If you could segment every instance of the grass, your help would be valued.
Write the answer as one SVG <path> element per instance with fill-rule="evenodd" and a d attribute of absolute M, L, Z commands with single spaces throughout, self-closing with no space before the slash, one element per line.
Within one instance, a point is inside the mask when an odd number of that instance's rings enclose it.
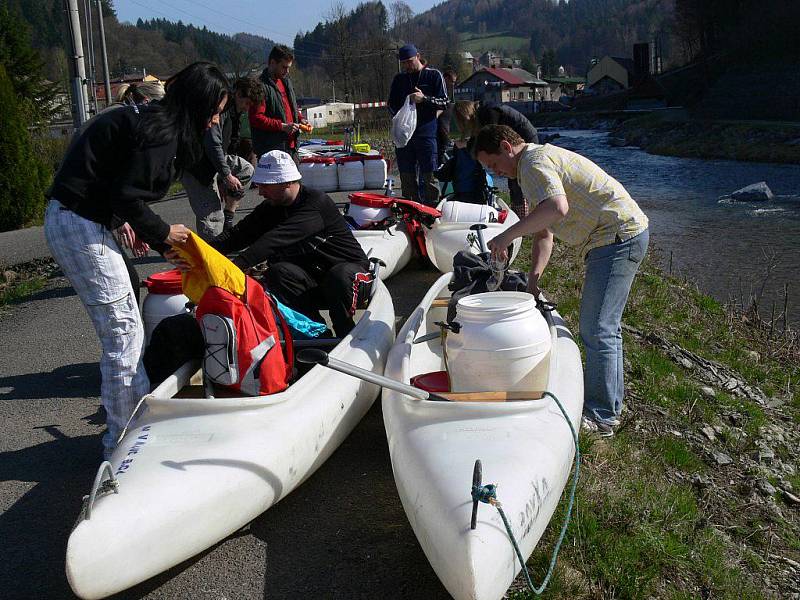
<path fill-rule="evenodd" d="M 618 133 L 624 136 L 628 143 L 642 147 L 651 153 L 673 156 L 703 158 L 716 158 L 762 162 L 775 162 L 796 164 L 800 162 L 800 147 L 796 142 L 800 137 L 797 125 L 755 121 L 702 121 L 688 120 L 681 122 L 664 120 L 656 114 L 627 120 L 620 126 Z"/>
<path fill-rule="evenodd" d="M 2 283 L 0 289 L 0 307 L 20 302 L 32 294 L 44 287 L 46 280 L 44 277 L 34 277 L 34 278 L 12 283 Z"/>
<path fill-rule="evenodd" d="M 544 596 L 550 598 L 669 598 L 775 598 L 788 596 L 794 576 L 779 577 L 772 554 L 800 561 L 800 525 L 794 510 L 781 504 L 780 498 L 755 500 L 751 481 L 768 476 L 775 485 L 778 479 L 768 466 L 747 462 L 767 426 L 780 422 L 788 432 L 799 421 L 800 365 L 797 347 L 779 343 L 686 282 L 666 276 L 648 256 L 634 284 L 623 322 L 643 331 L 651 331 L 702 356 L 731 368 L 749 383 L 788 401 L 780 415 L 764 406 L 718 390 L 712 398 L 702 394 L 691 372 L 639 337 L 625 335 L 627 400 L 622 426 L 612 439 L 580 438 L 584 457 L 574 516 L 551 583 Z M 558 243 L 541 284 L 576 334 L 583 272 L 579 257 Z M 565 508 L 564 499 L 528 563 L 537 585 L 546 571 Z M 786 443 L 770 442 L 779 458 L 796 469 L 796 440 L 787 438 Z M 725 452 L 737 462 L 729 467 L 718 467 L 710 452 Z M 533 598 L 519 578 L 510 596 L 518 600 Z M 720 430 L 712 443 L 700 430 L 712 424 Z M 525 269 L 530 246 L 527 241 L 515 267 Z M 800 474 L 783 478 L 799 492 Z M 746 351 L 757 351 L 761 357 L 756 362 Z"/>
<path fill-rule="evenodd" d="M 473 53 L 482 53 L 486 51 L 504 51 L 515 52 L 527 47 L 529 41 L 527 37 L 506 35 L 503 31 L 484 34 L 463 34 L 461 40 L 461 44 L 464 50 Z"/>

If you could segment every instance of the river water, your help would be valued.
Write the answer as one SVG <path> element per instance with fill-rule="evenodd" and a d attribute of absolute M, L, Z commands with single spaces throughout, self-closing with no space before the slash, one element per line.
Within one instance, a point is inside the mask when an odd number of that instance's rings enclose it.
<path fill-rule="evenodd" d="M 588 157 L 621 182 L 650 218 L 651 240 L 659 251 L 661 264 L 668 269 L 671 255 L 673 272 L 697 283 L 701 290 L 725 302 L 744 299 L 746 306 L 751 296 L 760 296 L 760 315 L 769 320 L 774 301 L 776 317 L 784 310 L 784 286 L 788 283 L 788 323 L 796 329 L 800 326 L 800 166 L 779 164 L 679 158 L 651 155 L 635 147 L 612 147 L 605 132 L 559 129 L 560 136 L 552 142 Z M 744 186 L 765 180 L 775 195 L 774 201 L 741 203 L 720 198 Z"/>

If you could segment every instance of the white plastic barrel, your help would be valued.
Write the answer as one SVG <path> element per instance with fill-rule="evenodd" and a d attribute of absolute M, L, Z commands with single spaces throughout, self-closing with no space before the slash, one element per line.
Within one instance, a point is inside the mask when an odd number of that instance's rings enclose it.
<path fill-rule="evenodd" d="M 186 305 L 190 299 L 182 294 L 181 273 L 176 269 L 168 271 L 153 274 L 144 281 L 144 285 L 148 289 L 148 293 L 143 303 L 142 316 L 145 333 L 145 343 L 149 344 L 152 333 L 156 326 L 165 318 L 187 312 Z"/>
<path fill-rule="evenodd" d="M 383 188 L 386 182 L 387 174 L 387 162 L 379 155 L 364 156 L 364 189 L 379 189 Z"/>
<path fill-rule="evenodd" d="M 338 191 L 338 169 L 335 159 L 328 157 L 307 157 L 302 159 L 299 169 L 301 175 L 306 186 L 325 192 Z"/>
<path fill-rule="evenodd" d="M 475 223 L 496 222 L 498 214 L 496 208 L 483 204 L 478 204 L 455 201 L 446 201 L 441 204 L 441 221 L 446 222 L 470 222 Z"/>
<path fill-rule="evenodd" d="M 523 292 L 489 292 L 463 297 L 457 304 L 456 322 L 461 326 L 459 333 L 448 332 L 446 339 L 447 365 L 452 391 L 542 391 L 547 382 L 551 336 L 546 320 L 536 308 L 534 296 Z"/>
<path fill-rule="evenodd" d="M 362 190 L 365 186 L 364 173 L 364 165 L 360 158 L 356 157 L 346 157 L 339 160 L 337 165 L 339 190 L 344 191 Z"/>

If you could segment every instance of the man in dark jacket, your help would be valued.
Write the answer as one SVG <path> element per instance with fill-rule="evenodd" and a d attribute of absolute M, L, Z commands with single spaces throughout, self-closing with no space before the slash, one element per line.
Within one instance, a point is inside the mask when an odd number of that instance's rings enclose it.
<path fill-rule="evenodd" d="M 397 162 L 404 197 L 431 205 L 436 205 L 439 195 L 439 190 L 435 182 L 433 173 L 438 167 L 437 120 L 438 113 L 447 107 L 448 99 L 442 74 L 438 70 L 427 67 L 421 60 L 417 48 L 411 43 L 400 48 L 397 57 L 401 64 L 403 72 L 397 74 L 392 81 L 388 104 L 393 116 L 403 107 L 409 97 L 416 105 L 417 125 L 413 135 L 405 147 L 396 149 Z M 420 198 L 419 181 L 424 185 L 424 198 Z"/>
<path fill-rule="evenodd" d="M 450 137 L 450 127 L 453 116 L 454 100 L 454 89 L 458 79 L 457 73 L 452 69 L 448 69 L 444 71 L 443 76 L 449 101 L 445 109 L 439 115 L 437 119 L 437 138 L 438 162 L 440 167 L 445 161 L 445 153 L 452 150 L 453 143 Z"/>
<path fill-rule="evenodd" d="M 246 269 L 267 261 L 266 286 L 281 302 L 315 320 L 322 321 L 319 310 L 328 309 L 336 336 L 345 336 L 354 326 L 353 316 L 358 302 L 358 282 L 369 280 L 368 259 L 334 203 L 327 194 L 301 185 L 301 176 L 291 157 L 285 152 L 274 150 L 261 156 L 253 178 L 264 201 L 232 229 L 211 240 L 211 245 L 224 254 L 244 250 L 233 260 L 240 268 Z"/>
<path fill-rule="evenodd" d="M 298 160 L 296 146 L 300 125 L 307 123 L 298 110 L 294 91 L 288 74 L 295 57 L 287 46 L 275 45 L 269 55 L 267 68 L 262 72 L 260 79 L 266 90 L 265 101 L 250 108 L 249 117 L 254 152 L 259 157 L 263 154 L 272 150 L 281 150 L 290 154 L 297 164 Z"/>

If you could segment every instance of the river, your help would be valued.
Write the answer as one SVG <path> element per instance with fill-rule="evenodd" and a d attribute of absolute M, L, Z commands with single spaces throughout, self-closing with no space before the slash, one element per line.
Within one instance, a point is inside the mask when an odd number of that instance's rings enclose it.
<path fill-rule="evenodd" d="M 797 330 L 800 322 L 800 166 L 780 164 L 680 158 L 652 155 L 633 147 L 616 147 L 609 145 L 607 133 L 581 130 L 557 130 L 560 135 L 553 143 L 577 152 L 591 159 L 623 184 L 649 217 L 652 241 L 660 254 L 660 263 L 668 270 L 671 255 L 673 272 L 697 283 L 701 290 L 725 302 L 744 298 L 746 306 L 751 296 L 762 296 L 759 303 L 761 316 L 769 320 L 774 301 L 776 317 L 784 310 L 784 286 L 788 284 L 788 324 Z M 765 180 L 775 195 L 774 201 L 740 203 L 720 198 L 738 189 Z"/>

